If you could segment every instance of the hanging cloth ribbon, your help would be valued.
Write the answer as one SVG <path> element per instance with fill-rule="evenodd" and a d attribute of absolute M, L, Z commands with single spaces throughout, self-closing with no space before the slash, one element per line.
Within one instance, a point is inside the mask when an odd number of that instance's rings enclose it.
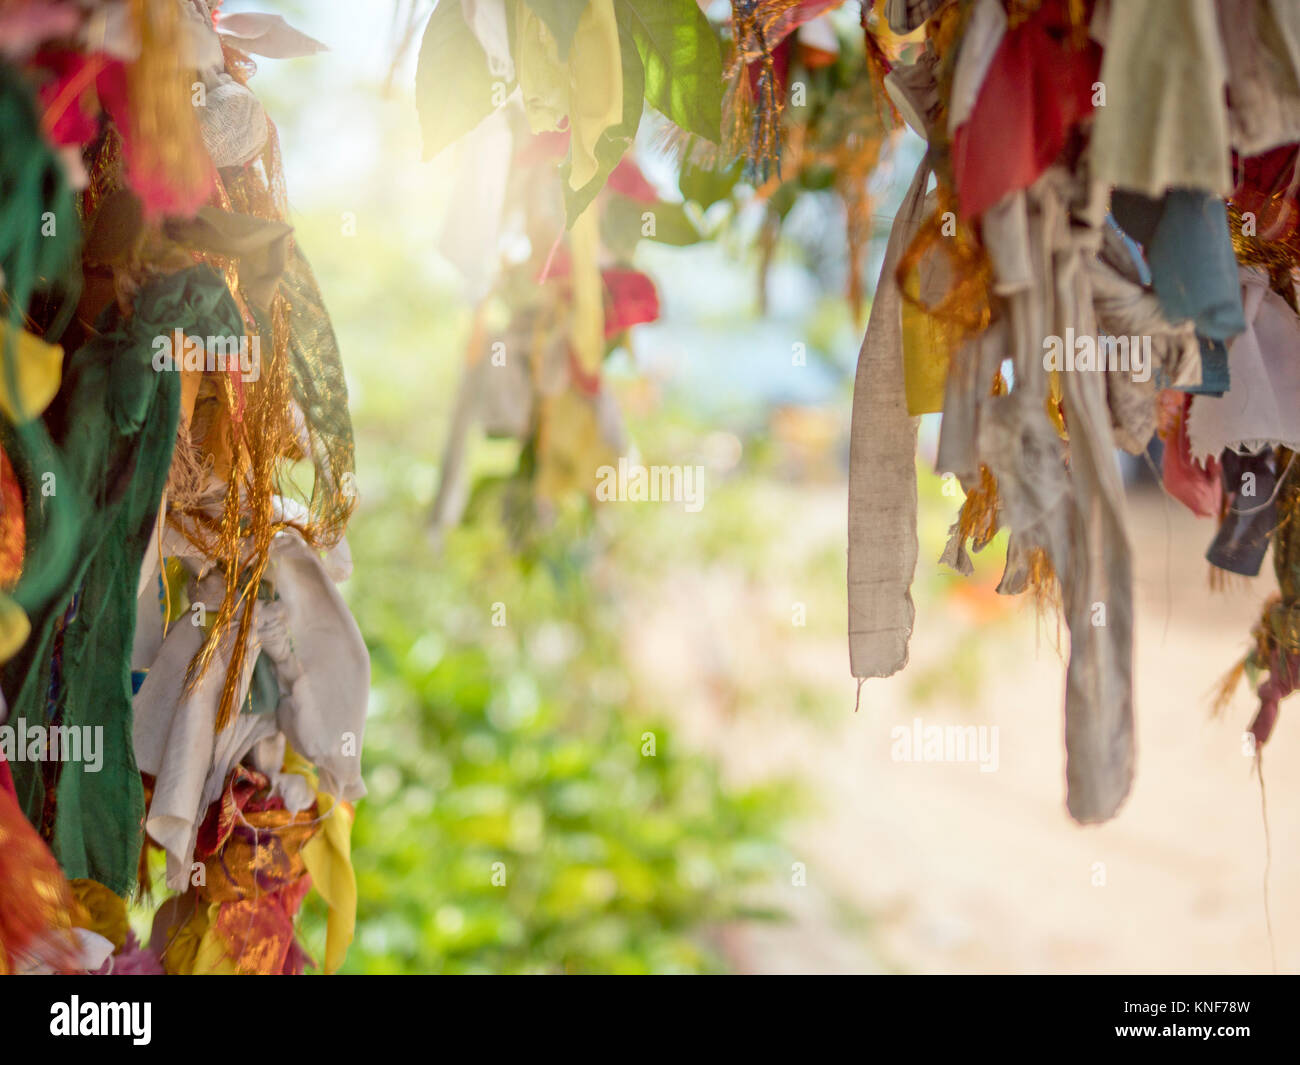
<path fill-rule="evenodd" d="M 921 162 L 894 220 L 872 306 L 855 378 L 850 445 L 848 538 L 848 607 L 851 674 L 859 678 L 890 676 L 906 664 L 915 611 L 910 589 L 918 553 L 916 448 L 918 420 L 908 415 L 903 365 L 903 326 L 901 293 L 896 282 L 897 263 L 923 221 L 926 185 L 931 172 L 928 157 Z"/>

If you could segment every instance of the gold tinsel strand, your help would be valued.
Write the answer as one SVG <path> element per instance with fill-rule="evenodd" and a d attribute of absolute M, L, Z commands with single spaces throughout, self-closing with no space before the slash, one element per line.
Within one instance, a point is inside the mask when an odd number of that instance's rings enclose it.
<path fill-rule="evenodd" d="M 210 667 L 218 648 L 232 640 L 230 662 L 223 684 L 216 725 L 218 732 L 232 719 L 253 619 L 252 606 L 267 568 L 272 537 L 292 523 L 274 520 L 275 497 L 282 494 L 280 475 L 283 459 L 299 454 L 293 423 L 290 354 L 290 304 L 281 292 L 271 301 L 269 357 L 264 359 L 258 379 L 238 387 L 230 374 L 216 374 L 225 411 L 224 429 L 232 463 L 219 520 L 214 521 L 202 513 L 175 508 L 170 521 L 221 567 L 225 584 L 222 602 L 200 649 L 190 666 L 186 683 L 193 687 Z M 274 126 L 268 121 L 268 141 L 260 159 L 228 180 L 217 196 L 223 208 L 265 219 L 285 219 L 282 169 Z M 247 322 L 251 319 L 238 288 L 234 264 L 226 264 L 227 277 Z M 319 530 L 294 524 L 309 542 L 319 542 Z M 238 67 L 227 52 L 232 71 Z"/>
<path fill-rule="evenodd" d="M 747 178 L 759 186 L 779 174 L 782 145 L 781 119 L 784 108 L 784 95 L 777 79 L 772 49 L 789 32 L 802 0 L 731 0 L 732 51 L 726 74 L 728 90 L 724 100 L 724 137 L 729 154 L 744 156 Z M 750 86 L 749 67 L 758 63 L 757 86 Z"/>
<path fill-rule="evenodd" d="M 126 68 L 132 125 L 131 140 L 136 162 L 144 173 L 166 174 L 168 183 L 187 199 L 200 195 L 209 184 L 210 168 L 189 94 L 189 80 L 182 65 L 186 52 L 179 6 L 171 0 L 131 0 L 130 13 L 140 39 L 140 56 Z"/>
<path fill-rule="evenodd" d="M 1270 661 L 1275 646 L 1270 619 L 1274 611 L 1282 602 L 1281 596 L 1275 593 L 1265 601 L 1260 616 L 1252 628 L 1251 633 L 1252 649 L 1231 667 L 1218 684 L 1211 708 L 1212 715 L 1219 715 L 1226 709 L 1236 688 L 1245 675 L 1248 665 L 1253 662 L 1262 666 Z"/>
<path fill-rule="evenodd" d="M 1279 241 L 1269 240 L 1252 233 L 1243 233 L 1243 214 L 1235 204 L 1229 203 L 1227 207 L 1232 243 L 1236 258 L 1241 264 L 1261 269 L 1267 273 L 1271 288 L 1285 299 L 1293 310 L 1297 310 L 1293 271 L 1296 261 L 1300 259 L 1300 234 L 1294 233 L 1287 239 Z"/>
<path fill-rule="evenodd" d="M 202 546 L 222 562 L 225 584 L 223 600 L 202 647 L 190 667 L 189 684 L 196 683 L 210 665 L 218 647 L 233 636 L 230 660 L 219 701 L 216 729 L 220 732 L 233 717 L 254 615 L 253 604 L 259 592 L 269 560 L 271 540 L 292 523 L 274 520 L 274 498 L 278 493 L 277 470 L 288 441 L 284 423 L 290 397 L 288 366 L 288 302 L 277 294 L 272 307 L 272 352 L 257 381 L 249 388 L 243 418 L 229 427 L 235 464 L 214 538 Z M 228 406 L 236 403 L 230 375 L 222 375 Z"/>
<path fill-rule="evenodd" d="M 1055 634 L 1054 643 L 1059 652 L 1062 645 L 1062 602 L 1060 584 L 1054 568 L 1045 548 L 1037 546 L 1030 550 L 1028 560 L 1029 569 L 1026 590 L 1037 614 L 1040 619 L 1050 612 L 1055 617 Z"/>
<path fill-rule="evenodd" d="M 869 3 L 864 0 L 860 10 L 860 23 L 863 33 L 867 72 L 878 120 L 884 129 L 891 131 L 902 125 L 902 118 L 885 88 L 884 80 L 909 38 L 893 34 L 884 11 L 887 0 L 873 0 Z"/>
<path fill-rule="evenodd" d="M 950 355 L 968 339 L 984 332 L 989 326 L 992 316 L 991 288 L 993 277 L 992 266 L 986 251 L 974 236 L 969 227 L 958 218 L 952 194 L 941 181 L 938 187 L 935 211 L 922 223 L 898 264 L 896 278 L 903 299 L 931 317 L 936 324 Z M 942 299 L 932 307 L 922 301 L 914 283 L 921 263 L 932 250 L 937 250 L 949 258 L 953 283 Z M 957 220 L 953 235 L 944 235 L 945 217 Z"/>
<path fill-rule="evenodd" d="M 981 462 L 979 469 L 980 482 L 966 494 L 958 521 L 959 534 L 965 540 L 970 540 L 972 549 L 978 551 L 985 547 L 995 536 L 999 528 L 997 517 L 998 501 L 996 481 L 989 467 Z"/>

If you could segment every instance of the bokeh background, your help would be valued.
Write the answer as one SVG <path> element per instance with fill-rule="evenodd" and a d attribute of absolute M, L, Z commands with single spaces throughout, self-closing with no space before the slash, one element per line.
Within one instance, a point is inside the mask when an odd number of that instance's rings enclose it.
<path fill-rule="evenodd" d="M 743 234 L 682 249 L 641 245 L 637 264 L 658 282 L 664 318 L 637 331 L 608 374 L 643 462 L 707 467 L 704 508 L 625 503 L 566 511 L 523 552 L 514 548 L 491 510 L 471 503 L 462 526 L 440 539 L 430 534 L 430 514 L 472 312 L 462 279 L 437 246 L 453 197 L 454 151 L 421 163 L 411 47 L 403 56 L 401 30 L 416 0 L 227 0 L 225 10 L 276 10 L 332 49 L 310 59 L 262 61 L 253 84 L 279 128 L 297 237 L 315 266 L 348 366 L 362 500 L 349 534 L 356 570 L 346 592 L 372 651 L 373 689 L 364 753 L 369 796 L 359 804 L 354 850 L 361 905 L 347 972 L 1147 972 L 1300 970 L 1300 709 L 1287 705 L 1263 761 L 1268 803 L 1240 737 L 1254 710 L 1244 686 L 1222 716 L 1209 714 L 1215 684 L 1241 654 L 1271 577 L 1211 592 L 1203 553 L 1213 531 L 1140 477 L 1130 490 L 1136 563 L 1138 774 L 1133 796 L 1111 825 L 1081 829 L 1064 812 L 1062 632 L 1052 611 L 994 595 L 1004 543 L 998 538 L 965 581 L 936 564 L 956 507 L 925 460 L 935 426 L 921 434 L 921 546 L 911 664 L 903 674 L 857 688 L 848 671 L 844 590 L 848 419 L 859 334 L 844 300 L 843 224 L 831 201 L 808 196 L 784 231 L 760 302 L 756 254 Z M 999 767 L 893 762 L 890 729 L 921 722 L 998 727 Z M 910 173 L 907 146 L 877 177 L 881 233 Z M 513 469 L 518 445 L 477 439 L 471 458 L 478 479 Z M 673 165 L 646 142 L 638 158 L 651 180 Z M 307 946 L 324 946 L 323 914 L 308 910 Z M 506 603 L 506 625 L 493 625 L 495 603 Z"/>

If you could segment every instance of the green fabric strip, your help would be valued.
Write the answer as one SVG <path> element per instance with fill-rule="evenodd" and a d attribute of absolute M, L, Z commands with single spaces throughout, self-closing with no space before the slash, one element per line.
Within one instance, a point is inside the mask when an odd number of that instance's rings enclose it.
<path fill-rule="evenodd" d="M 3 670 L 4 691 L 13 694 L 11 723 L 99 729 L 101 765 L 96 773 L 86 759 L 55 764 L 15 760 L 12 770 L 27 817 L 50 832 L 53 851 L 70 878 L 92 877 L 122 895 L 130 891 L 135 879 L 143 825 L 143 790 L 133 751 L 130 658 L 135 626 L 137 581 L 171 463 L 179 416 L 181 374 L 153 369 L 154 341 L 176 329 L 201 337 L 242 335 L 241 317 L 220 275 L 204 264 L 154 281 L 141 289 L 129 320 L 111 305 L 96 324 L 99 335 L 71 356 L 61 392 L 46 417 L 70 486 L 88 499 L 89 513 L 80 530 L 76 564 L 46 609 L 32 615 L 33 635 Z M 28 500 L 41 498 L 44 470 L 26 468 Z M 38 543 L 43 533 L 40 507 L 29 509 L 28 543 Z M 55 783 L 52 816 L 46 788 Z M 56 479 L 54 493 L 66 490 Z"/>

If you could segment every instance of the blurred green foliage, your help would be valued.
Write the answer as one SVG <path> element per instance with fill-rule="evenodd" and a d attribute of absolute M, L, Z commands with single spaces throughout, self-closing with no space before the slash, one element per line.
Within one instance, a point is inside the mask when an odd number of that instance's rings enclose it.
<path fill-rule="evenodd" d="M 598 587 L 565 566 L 526 566 L 511 557 L 505 537 L 488 525 L 455 532 L 436 561 L 422 528 L 423 515 L 394 494 L 381 512 L 363 512 L 355 522 L 351 542 L 363 579 L 353 587 L 354 606 L 372 653 L 372 705 L 365 742 L 365 770 L 371 794 L 359 804 L 353 845 L 359 892 L 358 932 L 345 972 L 691 972 L 716 970 L 724 964 L 703 933 L 717 923 L 749 913 L 748 890 L 782 868 L 772 833 L 780 821 L 773 792 L 728 792 L 708 761 L 678 749 L 669 724 L 635 706 Z M 306 940 L 310 950 L 323 943 L 322 914 L 309 905 Z M 561 530 L 541 550 L 560 552 Z"/>
<path fill-rule="evenodd" d="M 428 528 L 433 485 L 468 320 L 463 306 L 437 277 L 412 268 L 398 227 L 383 222 L 340 242 L 329 214 L 298 216 L 298 231 L 321 279 L 347 361 L 356 427 L 361 505 L 348 533 L 356 574 L 344 587 L 372 655 L 372 698 L 363 752 L 369 795 L 358 803 L 353 848 L 359 895 L 357 931 L 345 973 L 570 972 L 710 972 L 726 967 L 714 933 L 728 920 L 758 916 L 790 864 L 777 840 L 793 796 L 775 785 L 754 791 L 729 788 L 710 759 L 681 748 L 667 715 L 643 703 L 624 663 L 625 603 L 612 571 L 631 561 L 581 502 L 522 540 L 508 520 L 516 444 L 484 442 L 473 452 L 479 489 L 461 527 L 436 544 Z M 312 895 L 304 908 L 304 945 L 318 958 L 324 951 L 324 906 Z M 627 521 L 641 523 L 652 514 L 639 507 Z M 372 313 L 382 291 L 385 315 Z"/>

